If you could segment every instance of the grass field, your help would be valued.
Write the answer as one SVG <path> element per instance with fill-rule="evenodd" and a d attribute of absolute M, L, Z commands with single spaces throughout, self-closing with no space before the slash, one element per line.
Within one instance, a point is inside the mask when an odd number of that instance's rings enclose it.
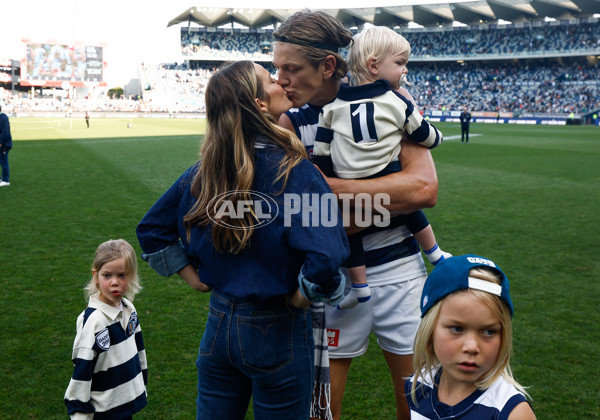
<path fill-rule="evenodd" d="M 426 211 L 442 248 L 454 254 L 475 253 L 493 258 L 509 276 L 515 309 L 513 370 L 518 380 L 529 388 L 538 419 L 597 419 L 600 415 L 600 309 L 600 249 L 600 129 L 596 127 L 567 127 L 472 125 L 471 143 L 460 145 L 458 125 L 438 124 L 448 140 L 434 153 L 440 185 L 437 207 Z M 12 118 L 11 123 L 15 143 L 10 155 L 11 185 L 0 190 L 0 418 L 23 419 L 66 419 L 63 395 L 72 373 L 71 353 L 77 315 L 84 309 L 83 286 L 88 282 L 93 252 L 99 243 L 119 236 L 131 242 L 139 253 L 134 227 L 150 206 L 197 157 L 203 121 L 135 119 L 127 129 L 128 120 L 93 119 L 89 130 L 82 120 Z M 144 289 L 136 299 L 149 360 L 149 405 L 136 419 L 192 419 L 195 415 L 196 355 L 207 312 L 208 296 L 193 291 L 177 278 L 159 278 L 143 261 L 139 266 Z M 354 361 L 346 392 L 343 419 L 394 419 L 392 382 L 373 338 L 368 353 Z"/>

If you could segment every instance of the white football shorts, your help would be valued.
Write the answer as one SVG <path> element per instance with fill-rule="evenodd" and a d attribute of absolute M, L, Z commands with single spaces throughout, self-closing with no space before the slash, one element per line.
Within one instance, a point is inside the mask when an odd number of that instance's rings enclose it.
<path fill-rule="evenodd" d="M 378 286 L 370 286 L 372 296 L 370 300 L 359 304 L 353 308 L 341 310 L 331 306 L 325 305 L 329 355 L 332 359 L 358 357 L 367 351 L 370 333 L 373 332 L 377 338 L 377 342 L 381 349 L 397 355 L 409 355 L 413 353 L 413 341 L 420 319 L 420 298 L 426 276 L 421 276 L 416 278 L 397 283 Z"/>

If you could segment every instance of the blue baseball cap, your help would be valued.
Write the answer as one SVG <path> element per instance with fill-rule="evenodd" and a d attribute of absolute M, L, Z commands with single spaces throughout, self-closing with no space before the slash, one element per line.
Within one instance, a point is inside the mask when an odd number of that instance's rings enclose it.
<path fill-rule="evenodd" d="M 484 291 L 498 296 L 507 304 L 512 318 L 514 310 L 513 304 L 509 292 L 509 284 L 508 280 L 500 268 L 491 260 L 476 255 L 468 254 L 467 255 L 455 256 L 445 259 L 437 264 L 426 280 L 421 297 L 421 317 L 423 317 L 430 308 L 446 296 L 454 292 L 467 289 L 475 289 Z M 500 284 L 496 284 L 468 276 L 472 269 L 478 267 L 491 269 L 500 275 L 501 279 Z"/>

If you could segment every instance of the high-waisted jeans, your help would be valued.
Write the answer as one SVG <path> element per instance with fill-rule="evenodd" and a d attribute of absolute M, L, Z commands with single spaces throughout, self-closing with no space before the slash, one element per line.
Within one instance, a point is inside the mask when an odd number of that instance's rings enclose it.
<path fill-rule="evenodd" d="M 208 318 L 205 331 L 201 341 L 197 360 L 198 378 L 197 419 L 208 420 L 244 420 L 252 396 L 254 419 L 259 420 L 308 420 L 314 375 L 313 369 L 314 351 L 310 310 L 297 309 L 289 304 L 284 297 L 265 302 L 236 299 L 213 289 L 210 301 Z"/>

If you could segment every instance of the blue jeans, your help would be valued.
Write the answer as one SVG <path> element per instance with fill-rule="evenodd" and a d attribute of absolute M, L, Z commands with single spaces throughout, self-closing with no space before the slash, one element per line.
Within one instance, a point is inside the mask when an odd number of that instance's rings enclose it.
<path fill-rule="evenodd" d="M 253 401 L 254 419 L 308 420 L 314 377 L 313 369 L 314 349 L 310 310 L 304 310 L 293 307 L 283 297 L 264 302 L 236 299 L 213 289 L 210 301 L 208 319 L 200 345 L 197 362 L 198 378 L 197 420 L 244 420 L 251 396 Z"/>
<path fill-rule="evenodd" d="M 0 147 L 0 167 L 2 172 L 2 176 L 1 180 L 7 182 L 9 182 L 10 178 L 9 173 L 9 169 L 8 156 L 10 149 L 4 147 Z"/>

